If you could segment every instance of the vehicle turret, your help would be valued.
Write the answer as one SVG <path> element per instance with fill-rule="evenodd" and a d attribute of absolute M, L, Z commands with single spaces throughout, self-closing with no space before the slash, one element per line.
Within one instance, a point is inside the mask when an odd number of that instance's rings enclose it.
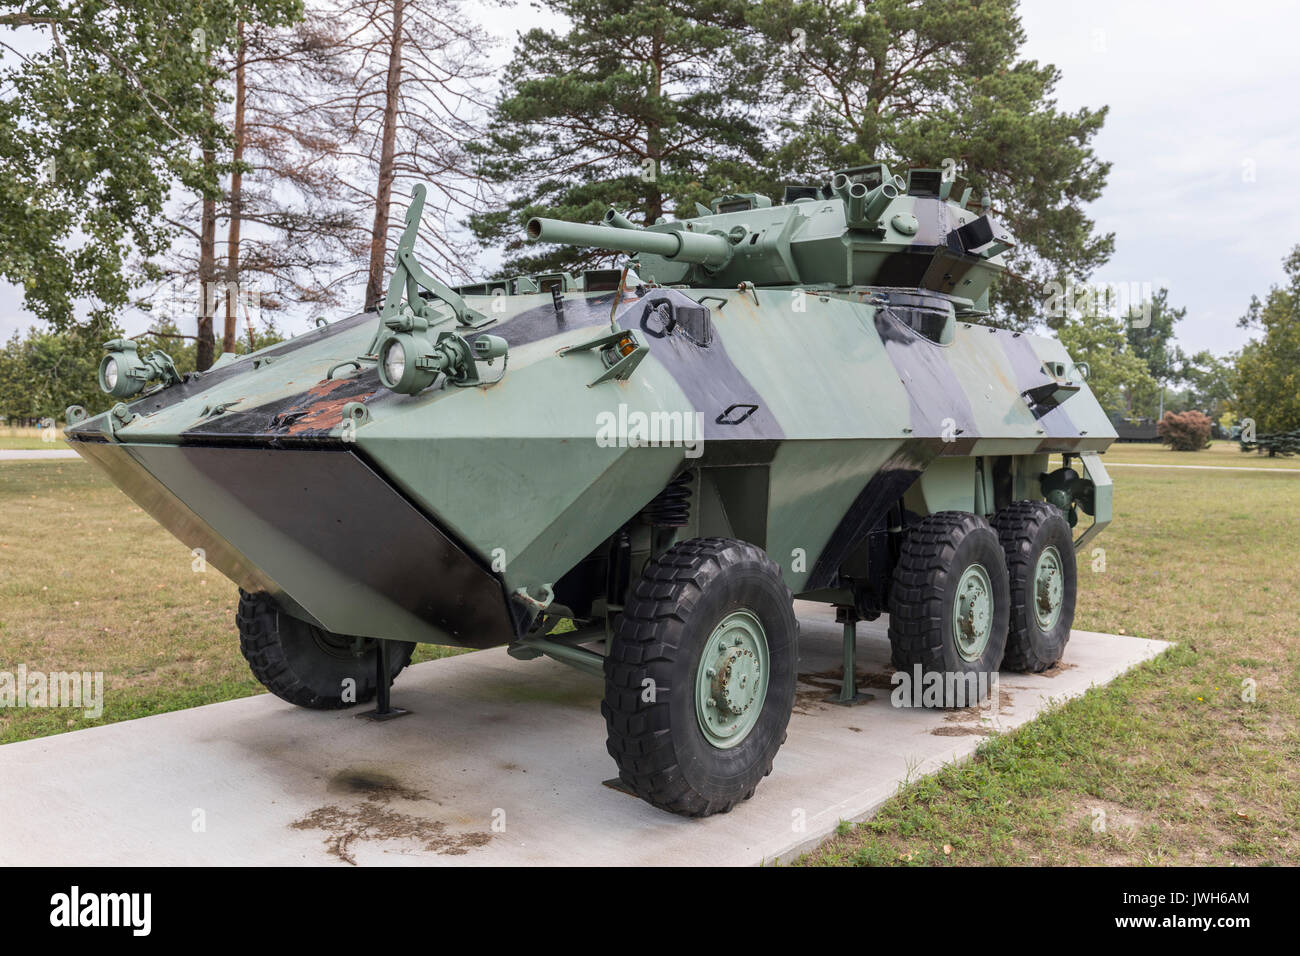
<path fill-rule="evenodd" d="M 986 311 L 989 285 L 1006 268 L 1003 254 L 1015 246 L 1015 239 L 993 218 L 987 195 L 975 201 L 965 181 L 939 170 L 910 169 L 908 177 L 892 176 L 883 163 L 837 171 L 826 185 L 788 187 L 782 204 L 752 193 L 717 198 L 707 207 L 697 205 L 695 216 L 639 227 L 612 207 L 598 226 L 538 217 L 528 221 L 526 231 L 529 242 L 582 246 L 635 255 L 639 276 L 662 285 L 682 285 L 700 288 L 746 282 L 755 286 L 798 286 L 844 288 L 871 286 L 922 289 L 951 295 L 962 313 Z"/>

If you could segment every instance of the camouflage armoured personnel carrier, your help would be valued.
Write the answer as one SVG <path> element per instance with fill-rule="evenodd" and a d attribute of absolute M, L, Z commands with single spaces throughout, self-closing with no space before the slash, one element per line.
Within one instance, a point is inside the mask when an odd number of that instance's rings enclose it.
<path fill-rule="evenodd" d="M 515 658 L 553 657 L 602 677 L 609 750 L 627 787 L 657 807 L 693 816 L 725 811 L 754 792 L 784 740 L 796 689 L 798 630 L 792 598 L 833 604 L 845 629 L 844 703 L 854 700 L 854 623 L 888 613 L 893 662 L 907 676 L 940 682 L 945 705 L 1001 668 L 1038 671 L 1058 660 L 1070 633 L 1076 586 L 1075 553 L 1109 522 L 1111 486 L 1099 458 L 1116 434 L 1086 384 L 1087 372 L 1054 339 L 979 325 L 1012 239 L 962 181 L 917 168 L 900 178 L 880 164 L 841 171 L 826 185 L 788 188 L 780 205 L 761 195 L 724 196 L 691 216 L 638 228 L 612 209 L 599 226 L 535 218 L 526 227 L 532 242 L 576 244 L 635 255 L 626 268 L 530 276 L 452 289 L 425 272 L 412 254 L 424 191 L 417 188 L 383 308 L 349 317 L 245 357 L 225 356 L 205 373 L 181 377 L 165 354 L 139 355 L 133 342 L 110 342 L 100 385 L 120 402 L 94 418 L 73 408 L 68 438 L 147 511 L 241 587 L 238 634 L 252 670 L 271 691 L 299 706 L 330 709 L 378 696 L 377 717 L 393 716 L 387 689 L 419 641 L 473 648 L 506 645 Z M 1094 516 L 1075 540 L 1078 511 Z"/>

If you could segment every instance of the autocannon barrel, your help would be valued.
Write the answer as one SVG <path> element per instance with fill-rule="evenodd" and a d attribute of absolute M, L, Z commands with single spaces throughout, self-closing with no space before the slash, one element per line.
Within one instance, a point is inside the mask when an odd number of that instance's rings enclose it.
<path fill-rule="evenodd" d="M 529 240 L 593 247 L 632 253 L 649 253 L 669 260 L 699 263 L 715 269 L 724 265 L 731 259 L 731 244 L 725 237 L 714 235 L 702 235 L 677 231 L 658 232 L 639 228 L 618 228 L 606 225 L 587 225 L 546 218 L 533 218 L 527 223 L 526 231 Z"/>

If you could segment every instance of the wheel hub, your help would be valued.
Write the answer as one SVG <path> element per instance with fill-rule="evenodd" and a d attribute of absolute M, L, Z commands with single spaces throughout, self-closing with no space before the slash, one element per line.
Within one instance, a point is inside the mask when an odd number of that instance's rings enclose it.
<path fill-rule="evenodd" d="M 363 658 L 376 643 L 373 639 L 340 635 L 322 630 L 312 625 L 308 625 L 310 634 L 315 644 L 328 656 L 342 660 L 353 660 Z"/>
<path fill-rule="evenodd" d="M 715 629 L 705 645 L 697 673 L 695 701 L 698 720 L 705 737 L 715 747 L 726 749 L 737 745 L 755 725 L 762 710 L 768 683 L 768 650 L 763 626 L 750 611 L 736 611 L 726 616 Z"/>
<path fill-rule="evenodd" d="M 982 565 L 972 564 L 964 571 L 958 583 L 954 605 L 954 635 L 959 655 L 965 660 L 972 661 L 979 658 L 987 644 L 991 633 L 993 605 L 991 580 Z"/>
<path fill-rule="evenodd" d="M 1054 547 L 1048 547 L 1041 554 L 1035 568 L 1033 583 L 1034 595 L 1034 611 L 1037 622 L 1042 630 L 1050 630 L 1059 620 L 1064 598 L 1064 588 L 1063 567 L 1059 553 Z"/>

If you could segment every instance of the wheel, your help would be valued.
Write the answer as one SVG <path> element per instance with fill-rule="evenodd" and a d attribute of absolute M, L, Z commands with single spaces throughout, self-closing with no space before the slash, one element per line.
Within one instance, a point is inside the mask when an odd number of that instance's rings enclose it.
<path fill-rule="evenodd" d="M 1007 567 L 999 539 L 983 517 L 961 512 L 939 512 L 923 519 L 906 531 L 893 575 L 889 603 L 889 632 L 894 666 L 921 684 L 913 691 L 914 699 L 927 705 L 942 703 L 945 707 L 973 706 L 985 697 L 1004 657 L 1010 602 Z"/>
<path fill-rule="evenodd" d="M 729 811 L 737 802 L 749 798 L 768 773 L 785 736 L 795 696 L 798 628 L 790 593 L 776 564 L 759 547 L 732 539 L 704 538 L 679 543 L 648 564 L 626 602 L 605 661 L 605 699 L 601 709 L 607 722 L 608 745 L 624 785 L 656 807 L 682 815 L 702 816 Z"/>
<path fill-rule="evenodd" d="M 305 708 L 325 710 L 345 708 L 372 699 L 377 691 L 377 640 L 348 637 L 324 631 L 281 612 L 265 593 L 249 594 L 241 589 L 237 618 L 241 650 L 255 677 L 270 691 L 285 701 Z M 390 652 L 390 672 L 393 679 L 409 663 L 415 644 L 407 642 L 394 642 Z M 348 679 L 354 681 L 355 696 L 344 694 Z"/>
<path fill-rule="evenodd" d="M 1070 636 L 1077 593 L 1077 567 L 1071 532 L 1065 517 L 1058 508 L 1044 501 L 1016 501 L 998 513 L 992 521 L 1005 553 L 1009 573 L 1011 602 L 1008 640 L 1003 666 L 1011 671 L 1040 672 L 1060 660 Z"/>

